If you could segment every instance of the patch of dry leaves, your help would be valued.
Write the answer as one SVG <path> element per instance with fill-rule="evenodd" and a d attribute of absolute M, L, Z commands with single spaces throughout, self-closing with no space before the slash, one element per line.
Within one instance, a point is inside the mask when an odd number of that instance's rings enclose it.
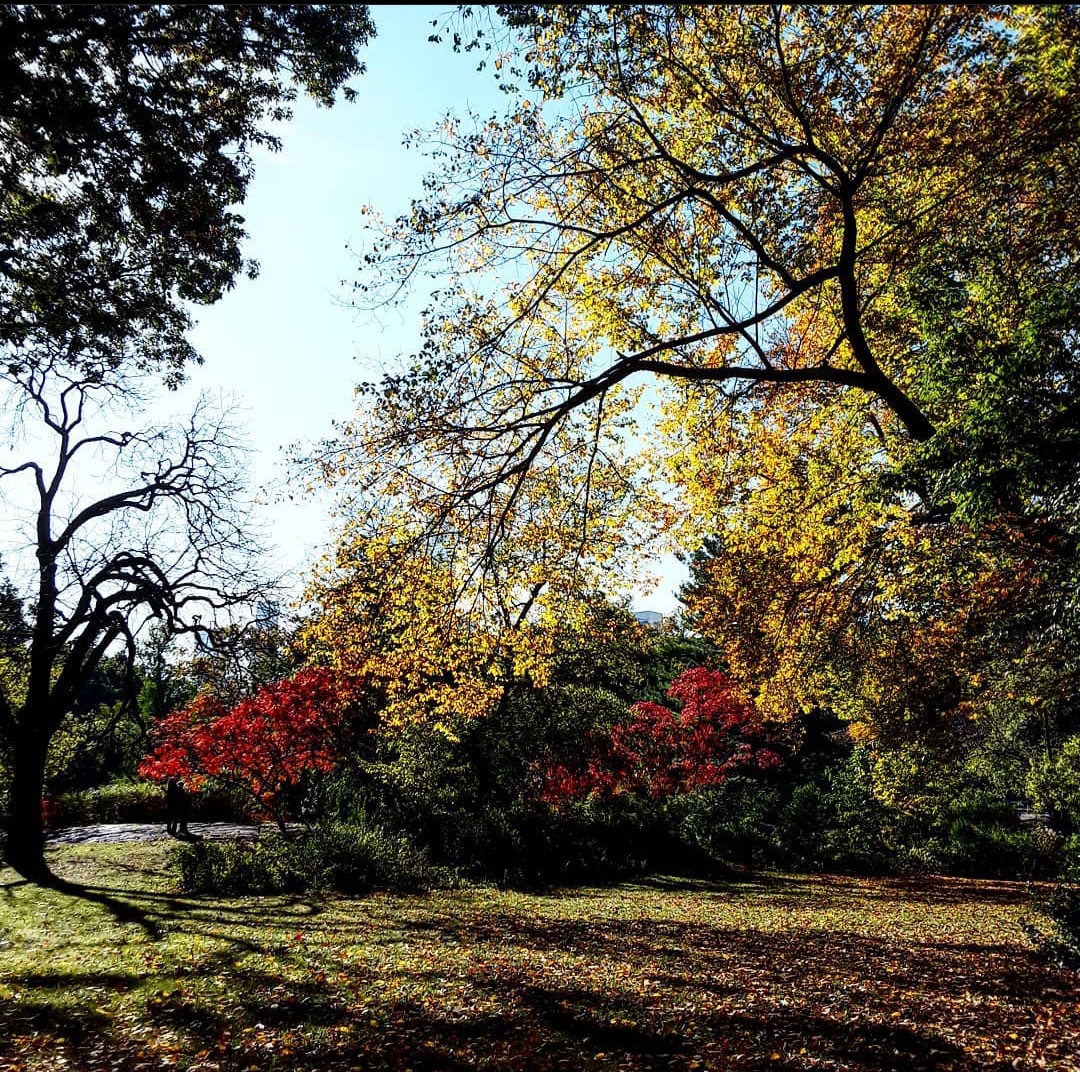
<path fill-rule="evenodd" d="M 1080 1069 L 1080 994 L 1076 975 L 1046 964 L 1031 947 L 1021 923 L 1033 913 L 1027 889 L 1017 884 L 935 879 L 912 882 L 778 877 L 718 884 L 663 882 L 534 896 L 485 890 L 454 890 L 419 898 L 380 897 L 318 901 L 178 899 L 148 892 L 129 896 L 162 931 L 104 920 L 99 906 L 78 905 L 95 927 L 73 925 L 62 906 L 24 887 L 10 890 L 0 905 L 0 1069 L 126 1070 L 173 1068 L 204 1072 L 312 1068 L 332 1070 L 658 1070 L 945 1070 Z M 32 911 L 56 912 L 58 945 L 48 949 L 28 921 Z M 35 932 L 38 949 L 22 940 Z"/>

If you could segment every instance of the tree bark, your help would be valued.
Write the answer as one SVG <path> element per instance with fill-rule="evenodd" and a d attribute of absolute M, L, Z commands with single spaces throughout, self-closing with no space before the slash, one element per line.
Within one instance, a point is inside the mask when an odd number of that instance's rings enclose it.
<path fill-rule="evenodd" d="M 21 729 L 13 743 L 13 773 L 9 813 L 7 819 L 7 838 L 5 857 L 8 864 L 25 879 L 34 882 L 49 881 L 52 877 L 44 858 L 44 826 L 42 810 L 47 742 L 31 731 Z"/>

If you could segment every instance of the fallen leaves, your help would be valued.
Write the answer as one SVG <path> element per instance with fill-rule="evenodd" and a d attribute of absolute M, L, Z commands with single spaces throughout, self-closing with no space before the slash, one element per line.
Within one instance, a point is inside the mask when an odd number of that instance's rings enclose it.
<path fill-rule="evenodd" d="M 1040 962 L 1021 929 L 1027 905 L 1022 886 L 941 880 L 911 883 L 775 876 L 769 879 L 718 884 L 665 882 L 537 896 L 466 888 L 417 898 L 175 899 L 150 891 L 128 893 L 166 930 L 160 942 L 105 919 L 99 906 L 16 888 L 0 904 L 0 925 L 12 942 L 0 963 L 0 1069 L 131 1072 L 178 1067 L 190 1072 L 262 1072 L 298 1068 L 463 1072 L 467 1069 L 591 1072 L 746 1069 L 854 1072 L 1040 1069 L 1075 1072 L 1080 1045 L 1080 1010 L 1075 977 Z M 43 909 L 63 924 L 65 941 L 45 950 L 28 940 Z"/>

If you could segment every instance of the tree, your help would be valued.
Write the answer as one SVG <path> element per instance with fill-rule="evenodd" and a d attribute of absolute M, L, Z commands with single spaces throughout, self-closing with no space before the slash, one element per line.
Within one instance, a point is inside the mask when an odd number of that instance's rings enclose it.
<path fill-rule="evenodd" d="M 614 725 L 608 738 L 585 748 L 574 760 L 552 763 L 544 773 L 543 798 L 556 805 L 593 794 L 611 795 L 631 792 L 660 799 L 722 784 L 732 771 L 745 766 L 766 770 L 779 766 L 780 756 L 765 743 L 767 739 L 760 716 L 727 675 L 715 669 L 694 666 L 681 672 L 671 685 L 666 696 L 680 704 L 679 714 L 651 700 L 635 704 L 630 710 L 630 721 Z"/>
<path fill-rule="evenodd" d="M 187 706 L 163 719 L 154 730 L 156 748 L 138 767 L 143 776 L 154 779 L 182 777 L 192 781 L 208 778 L 247 794 L 256 805 L 272 814 L 284 833 L 290 796 L 310 773 L 331 771 L 349 747 L 371 725 L 362 713 L 366 691 L 362 682 L 327 668 L 307 668 L 288 679 L 266 685 L 230 708 L 214 695 L 204 692 Z"/>
<path fill-rule="evenodd" d="M 935 429 L 934 396 L 922 393 L 926 343 L 911 312 L 897 318 L 897 297 L 942 222 L 996 212 L 1022 196 L 1050 209 L 1040 178 L 1062 180 L 1075 129 L 1075 109 L 1040 85 L 1028 62 L 1034 41 L 1067 41 L 1075 19 L 1023 9 L 935 6 L 512 6 L 499 8 L 519 35 L 498 58 L 504 72 L 526 50 L 527 78 L 540 100 L 523 99 L 506 119 L 469 127 L 449 118 L 435 144 L 441 167 L 409 214 L 376 230 L 360 287 L 372 303 L 389 300 L 428 271 L 441 280 L 427 313 L 422 347 L 405 371 L 368 386 L 363 444 L 352 456 L 357 469 L 413 473 L 416 501 L 442 503 L 444 514 L 466 501 L 498 541 L 503 508 L 527 486 L 529 472 L 554 464 L 561 427 L 610 429 L 609 418 L 627 419 L 625 390 L 632 381 L 653 378 L 675 426 L 689 397 L 708 391 L 719 420 L 793 393 L 811 406 L 840 395 L 891 443 L 929 440 Z M 663 456 L 667 441 L 651 432 L 647 444 Z"/>
<path fill-rule="evenodd" d="M 0 680 L 4 689 L 10 692 L 19 689 L 25 679 L 25 665 L 26 643 L 30 636 L 22 601 L 14 584 L 5 575 L 0 582 Z M 0 733 L 0 784 L 6 784 L 10 779 L 11 760 L 8 743 Z"/>
<path fill-rule="evenodd" d="M 324 787 L 323 799 L 336 815 L 362 815 L 384 827 L 403 830 L 430 851 L 434 860 L 500 881 L 527 882 L 565 876 L 578 862 L 585 873 L 596 874 L 605 855 L 598 826 L 594 838 L 571 817 L 552 811 L 539 799 L 544 786 L 544 757 L 579 757 L 589 741 L 609 736 L 613 727 L 627 722 L 629 704 L 657 689 L 660 697 L 697 645 L 638 623 L 629 611 L 600 598 L 581 600 L 576 612 L 546 620 L 531 636 L 533 646 L 546 652 L 543 678 L 527 673 L 503 677 L 498 698 L 485 711 L 450 709 L 438 725 L 429 718 L 390 721 L 384 713 L 363 748 L 353 750 Z M 611 837 L 635 840 L 625 827 Z"/>
<path fill-rule="evenodd" d="M 856 398 L 820 390 L 745 397 L 734 411 L 703 391 L 690 392 L 668 425 L 667 474 L 690 505 L 684 530 L 687 547 L 707 536 L 685 595 L 696 627 L 717 643 L 738 678 L 755 686 L 758 704 L 774 714 L 800 718 L 817 708 L 839 712 L 880 751 L 905 749 L 904 766 L 917 748 L 941 762 L 983 766 L 992 752 L 1012 771 L 1012 791 L 1022 785 L 1036 739 L 1051 750 L 1075 727 L 1076 657 L 1072 621 L 1077 563 L 1077 349 L 1074 329 L 1078 297 L 1076 113 L 1061 103 L 1080 86 L 1080 27 L 1072 11 L 1027 12 L 1010 59 L 996 79 L 972 87 L 985 98 L 976 114 L 1009 114 L 1032 146 L 1010 174 L 984 169 L 934 217 L 935 228 L 914 236 L 903 272 L 884 282 L 872 318 L 877 334 L 919 341 L 910 358 L 922 398 L 935 415 L 936 434 L 923 444 L 905 442 L 867 414 Z M 897 191 L 914 204 L 928 179 L 915 171 L 892 179 Z M 1030 129 L 1041 114 L 1046 129 Z"/>
<path fill-rule="evenodd" d="M 152 725 L 193 699 L 197 689 L 194 681 L 179 667 L 175 644 L 177 637 L 170 634 L 163 622 L 153 622 L 139 648 L 136 667 L 140 683 L 137 701 L 139 719 L 145 739 Z"/>
<path fill-rule="evenodd" d="M 174 385 L 196 355 L 186 338 L 193 305 L 214 302 L 242 270 L 243 219 L 237 212 L 253 172 L 253 149 L 278 147 L 272 124 L 285 119 L 299 88 L 328 106 L 348 78 L 362 70 L 355 53 L 374 31 L 364 6 L 6 5 L 0 8 L 0 129 L 6 150 L 0 168 L 0 345 L 17 416 L 30 414 L 26 458 L 3 463 L 0 478 L 30 477 L 34 500 L 24 534 L 36 557 L 32 591 L 19 590 L 30 617 L 24 673 L 0 698 L 0 733 L 10 745 L 12 769 L 6 858 L 27 877 L 48 878 L 42 855 L 41 785 L 48 744 L 79 690 L 114 644 L 133 657 L 138 629 L 147 617 L 161 617 L 172 631 L 206 630 L 216 613 L 256 596 L 261 587 L 248 570 L 249 535 L 242 520 L 237 446 L 224 422 L 201 403 L 186 428 L 140 432 L 90 432 L 94 408 L 139 403 L 135 373 L 156 368 Z M 111 453 L 126 481 L 93 499 L 73 479 L 80 464 Z M 53 442 L 35 456 L 35 441 L 42 437 Z"/>
<path fill-rule="evenodd" d="M 286 678 L 301 665 L 294 626 L 283 622 L 278 605 L 274 600 L 263 600 L 250 618 L 200 635 L 192 650 L 175 665 L 192 692 L 209 692 L 230 706 L 262 686 Z M 162 709 L 161 714 L 174 710 L 183 704 L 172 704 Z"/>
<path fill-rule="evenodd" d="M 93 788 L 116 778 L 131 777 L 135 772 L 135 766 L 146 750 L 147 728 L 139 716 L 136 694 L 139 687 L 138 670 L 122 653 L 104 657 L 82 687 L 50 741 L 45 776 L 46 793 L 49 798 L 66 791 Z"/>
<path fill-rule="evenodd" d="M 27 878 L 47 879 L 42 850 L 42 787 L 49 744 L 86 684 L 109 653 L 119 648 L 131 665 L 137 655 L 137 634 L 150 618 L 162 620 L 171 633 L 197 633 L 214 625 L 216 619 L 261 597 L 265 589 L 251 558 L 252 539 L 241 482 L 243 450 L 222 414 L 203 401 L 185 425 L 146 432 L 108 430 L 103 410 L 128 404 L 128 421 L 139 404 L 129 373 L 86 377 L 39 363 L 7 376 L 29 459 L 0 466 L 0 486 L 9 515 L 27 514 L 22 532 L 30 544 L 33 561 L 24 563 L 26 626 L 17 642 L 22 673 L 0 679 L 0 735 L 10 750 L 12 770 L 5 851 L 8 862 Z M 15 494 L 19 480 L 29 484 L 28 499 Z"/>
<path fill-rule="evenodd" d="M 575 617 L 587 611 L 581 594 L 625 587 L 639 557 L 641 538 L 633 529 L 656 506 L 644 488 L 637 495 L 625 470 L 623 446 L 614 438 L 572 428 L 559 429 L 557 458 L 531 472 L 528 482 L 513 498 L 498 494 L 484 506 L 462 498 L 447 509 L 427 494 L 441 473 L 410 474 L 370 456 L 371 468 L 351 472 L 338 458 L 373 447 L 359 419 L 342 429 L 348 443 L 322 459 L 322 476 L 345 492 L 341 509 L 346 518 L 333 557 L 318 565 L 307 594 L 313 608 L 304 630 L 310 659 L 380 682 L 387 697 L 387 721 L 438 721 L 490 713 L 514 680 L 542 684 L 550 669 L 552 627 L 556 617 Z M 589 501 L 604 503 L 600 517 L 589 517 Z"/>
<path fill-rule="evenodd" d="M 241 269 L 257 270 L 242 258 L 243 217 L 236 212 L 253 174 L 253 149 L 279 146 L 271 124 L 287 118 L 298 87 L 328 106 L 347 79 L 363 70 L 356 52 L 374 33 L 366 5 L 0 5 L 0 137 L 5 147 L 0 170 L 0 342 L 7 366 L 22 370 L 62 353 L 69 365 L 87 373 L 121 366 L 162 367 L 173 384 L 197 355 L 186 338 L 192 304 L 211 304 L 230 288 Z"/>

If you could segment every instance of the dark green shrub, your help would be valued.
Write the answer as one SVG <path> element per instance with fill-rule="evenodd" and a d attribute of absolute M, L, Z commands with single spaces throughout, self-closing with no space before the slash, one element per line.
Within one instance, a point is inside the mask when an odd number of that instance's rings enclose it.
<path fill-rule="evenodd" d="M 793 785 L 778 815 L 778 855 L 784 865 L 802 870 L 818 870 L 831 863 L 826 845 L 826 833 L 835 823 L 834 811 L 829 796 L 827 786 L 816 781 Z"/>
<path fill-rule="evenodd" d="M 51 826 L 71 826 L 104 823 L 143 823 L 164 822 L 165 813 L 163 788 L 154 782 L 139 780 L 120 780 L 102 786 L 61 795 L 48 801 L 48 821 Z M 224 789 L 208 788 L 192 795 L 192 820 L 199 821 L 251 822 L 258 818 L 251 809 L 250 802 Z"/>
<path fill-rule="evenodd" d="M 377 888 L 403 892 L 428 888 L 438 879 L 424 855 L 406 838 L 360 824 L 326 823 L 290 837 L 272 836 L 250 841 L 205 842 L 184 846 L 177 851 L 182 883 L 185 891 L 234 895 L 250 893 L 268 894 L 336 891 L 361 894 Z"/>
<path fill-rule="evenodd" d="M 1006 878 L 1037 877 L 1039 871 L 1048 873 L 1053 866 L 1051 855 L 1039 852 L 1031 832 L 1021 826 L 1014 810 L 1005 803 L 978 792 L 972 792 L 941 803 L 939 809 L 908 817 L 897 827 L 898 863 L 902 869 L 967 876 Z"/>
<path fill-rule="evenodd" d="M 1059 850 L 1057 865 L 1058 876 L 1066 881 L 1073 882 L 1080 882 L 1080 835 L 1074 834 L 1064 838 Z"/>
<path fill-rule="evenodd" d="M 325 823 L 317 826 L 297 840 L 310 868 L 317 876 L 318 888 L 335 889 L 344 892 L 359 893 L 374 889 L 384 889 L 402 892 L 414 891 L 426 888 L 433 884 L 436 877 L 424 852 L 405 836 L 390 832 L 380 827 L 345 823 Z"/>
<path fill-rule="evenodd" d="M 1080 888 L 1059 885 L 1047 900 L 1046 911 L 1057 927 L 1059 959 L 1073 968 L 1080 967 Z"/>
<path fill-rule="evenodd" d="M 1050 929 L 1027 922 L 1023 926 L 1031 939 L 1049 959 L 1060 966 L 1080 970 L 1080 886 L 1059 884 L 1053 887 L 1048 895 L 1036 895 L 1033 899 L 1034 907 L 1049 919 Z"/>
<path fill-rule="evenodd" d="M 862 751 L 856 751 L 831 768 L 825 774 L 830 811 L 823 838 L 826 867 L 862 874 L 878 874 L 894 870 L 895 863 L 884 839 L 885 810 L 872 793 L 868 755 Z"/>
<path fill-rule="evenodd" d="M 305 891 L 312 876 L 304 866 L 294 846 L 278 836 L 254 841 L 241 840 L 218 842 L 206 842 L 187 845 L 177 851 L 183 889 L 188 892 L 233 895 L 253 893 L 297 893 Z"/>
<path fill-rule="evenodd" d="M 55 825 L 78 825 L 120 822 L 143 823 L 164 821 L 164 797 L 162 789 L 153 782 L 123 780 L 85 790 L 60 794 L 52 803 L 49 820 Z"/>
<path fill-rule="evenodd" d="M 548 810 L 538 812 L 535 832 L 519 865 L 522 873 L 531 875 L 532 883 L 556 882 L 606 881 L 654 868 L 667 869 L 664 860 L 666 833 L 656 803 L 627 795 L 613 798 L 588 798 L 559 813 Z"/>
<path fill-rule="evenodd" d="M 702 871 L 720 865 L 732 864 L 762 866 L 775 861 L 778 850 L 776 821 L 780 794 L 776 786 L 749 778 L 731 778 L 721 786 L 669 799 L 664 806 L 665 819 L 669 825 L 672 840 L 681 856 L 682 867 L 675 870 Z"/>
<path fill-rule="evenodd" d="M 776 817 L 773 861 L 781 866 L 809 870 L 828 870 L 872 874 L 888 872 L 894 864 L 882 833 L 886 817 L 883 807 L 874 799 L 871 789 L 867 755 L 857 752 L 833 755 L 826 763 L 820 760 L 798 780 L 803 773 L 797 769 L 790 775 Z"/>

